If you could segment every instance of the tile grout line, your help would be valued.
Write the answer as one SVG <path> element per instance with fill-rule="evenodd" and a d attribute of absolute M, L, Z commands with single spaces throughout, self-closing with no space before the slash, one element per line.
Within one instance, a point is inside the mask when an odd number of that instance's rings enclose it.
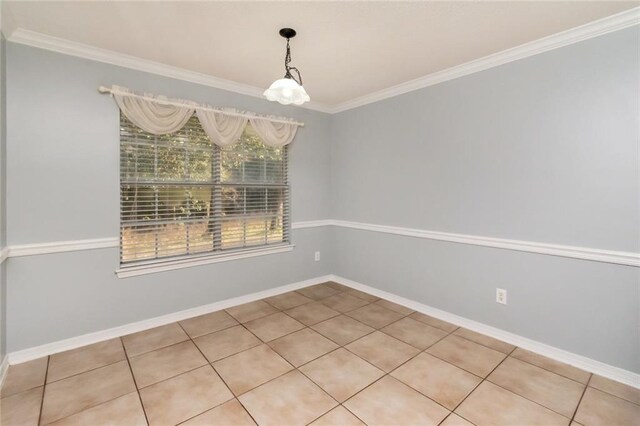
<path fill-rule="evenodd" d="M 404 343 L 418 350 L 419 352 L 389 372 L 387 372 L 376 366 L 370 362 L 362 358 L 357 354 L 348 349 L 346 346 L 375 332 L 375 331 L 379 331 L 383 328 L 407 317 L 414 312 L 406 315 L 401 318 L 378 329 L 374 328 L 374 331 L 353 341 L 341 347 L 358 358 L 376 368 L 384 373 L 383 375 L 349 397 L 342 403 L 340 405 L 344 406 L 344 402 L 346 402 L 375 384 L 384 378 L 388 376 L 398 381 L 409 388 L 450 412 L 447 416 L 452 412 L 449 409 L 433 399 L 417 390 L 391 375 L 390 373 L 396 370 L 396 369 L 412 360 L 423 352 L 425 352 L 405 342 Z M 457 330 L 456 328 L 429 346 L 431 347 Z M 358 418 L 360 418 L 345 406 L 344 408 Z M 388 336 L 402 342 L 401 340 L 389 335 Z"/>
<path fill-rule="evenodd" d="M 45 391 L 47 386 L 47 382 L 49 367 L 51 359 L 51 356 L 47 356 L 47 364 L 45 372 L 44 382 L 42 392 L 42 397 L 40 407 L 39 415 L 37 424 L 40 425 L 42 421 L 42 415 L 45 397 Z"/>
<path fill-rule="evenodd" d="M 571 421 L 568 417 L 563 414 L 556 411 L 544 405 L 525 396 L 504 387 L 488 379 L 491 374 L 506 360 L 511 357 L 511 354 L 519 347 L 515 347 L 488 375 L 484 378 L 482 380 L 458 405 L 455 409 L 457 409 L 482 383 L 487 382 L 493 385 L 513 394 L 537 405 L 551 412 L 559 415 L 562 417 Z M 586 391 L 586 385 L 579 383 L 584 386 Z M 459 412 L 455 414 L 460 415 Z M 577 411 L 577 405 L 576 408 Z"/>
<path fill-rule="evenodd" d="M 440 358 L 425 351 L 451 335 L 455 335 L 454 333 L 462 327 L 458 327 L 448 332 L 440 328 L 424 323 L 420 321 L 415 320 L 423 324 L 437 329 L 443 331 L 447 333 L 426 348 L 422 350 L 419 348 L 417 348 L 420 352 L 405 361 L 396 367 L 389 373 L 385 372 L 385 374 L 378 379 L 368 385 L 348 398 L 345 402 L 354 397 L 358 394 L 362 392 L 386 376 L 389 376 L 407 386 L 421 395 L 432 401 L 442 407 L 449 412 L 446 417 L 441 421 L 443 421 L 453 413 L 458 407 L 481 383 L 485 381 L 485 378 L 478 376 L 474 373 L 469 372 L 456 365 L 451 363 L 446 360 Z M 433 356 L 438 359 L 446 363 L 469 373 L 477 377 L 482 380 L 478 384 L 453 410 L 451 410 L 418 390 L 391 375 L 392 373 L 404 365 L 408 363 L 423 353 Z M 386 334 L 381 329 L 410 316 L 414 311 L 395 321 L 384 326 L 379 329 L 374 329 L 374 332 L 379 331 Z M 487 374 L 487 378 L 504 360 L 508 358 L 511 353 L 518 347 L 514 347 L 509 354 L 504 354 L 506 355 L 496 367 L 492 371 Z M 393 336 L 387 334 L 390 337 L 400 341 L 411 346 L 415 348 L 416 347 Z M 343 348 L 364 361 L 368 362 L 349 350 L 348 348 L 344 347 Z M 356 341 L 367 336 L 363 336 L 353 341 Z M 485 346 L 475 342 L 472 342 L 480 345 Z M 347 407 L 344 408 L 351 412 Z M 372 332 L 366 335 L 372 334 Z M 455 414 L 459 416 L 459 414 L 455 413 Z M 372 365 L 374 364 L 368 363 Z M 379 368 L 375 366 L 375 364 L 374 367 Z"/>
<path fill-rule="evenodd" d="M 516 350 L 513 350 L 507 357 L 512 359 L 540 369 L 551 374 L 558 376 L 563 379 L 568 380 L 579 385 L 587 387 L 590 380 L 593 375 L 592 373 L 589 373 L 589 378 L 586 384 L 574 379 L 537 365 L 513 356 L 513 352 Z M 522 349 L 517 347 L 514 349 Z"/>
<path fill-rule="evenodd" d="M 255 336 L 263 344 L 268 346 L 275 353 L 292 367 L 292 369 L 265 382 L 258 385 L 242 394 L 243 395 L 250 392 L 287 374 L 293 371 L 297 371 L 305 377 L 307 378 L 323 392 L 329 396 L 332 399 L 339 405 L 340 403 L 315 382 L 309 378 L 301 371 L 288 360 L 280 354 L 273 349 L 268 343 L 269 343 L 297 332 L 306 329 L 310 329 L 315 332 L 311 327 L 299 321 L 292 317 L 283 310 L 281 310 L 265 301 L 265 302 L 276 309 L 280 312 L 293 319 L 304 326 L 303 328 L 284 335 L 272 340 L 268 342 L 265 342 L 252 332 L 248 328 L 244 327 L 244 323 L 240 323 L 247 331 Z M 236 396 L 234 395 L 238 401 L 243 407 L 248 414 L 249 414 L 256 424 L 259 424 L 256 419 L 252 416 L 247 407 L 245 407 L 242 403 L 239 398 L 240 395 Z M 293 309 L 299 306 L 302 306 L 306 304 L 312 303 L 317 301 L 312 299 L 312 302 L 307 302 L 290 308 L 288 309 Z M 325 414 L 327 412 L 321 414 L 318 418 Z M 305 297 L 307 297 L 300 293 L 297 293 Z M 233 355 L 235 355 L 244 351 L 241 351 Z M 336 317 L 331 317 L 326 320 L 330 319 Z M 330 411 L 331 411 L 334 407 L 326 412 Z M 269 315 L 268 315 L 259 318 L 263 318 Z M 212 365 L 212 368 L 216 369 Z M 230 315 L 232 314 L 226 312 Z M 220 378 L 224 381 L 222 377 Z M 315 419 L 311 421 L 315 421 Z M 337 350 L 338 348 L 334 349 Z"/>
<path fill-rule="evenodd" d="M 210 364 L 205 356 L 205 364 L 192 368 L 150 384 L 147 385 L 140 388 L 136 387 L 138 391 L 143 390 L 155 385 L 185 374 L 189 373 Z M 189 339 L 178 342 L 165 346 L 137 355 L 130 357 L 133 358 L 137 358 L 149 354 L 153 352 L 170 348 L 184 343 L 189 341 Z M 129 362 L 131 368 L 130 360 L 129 358 L 125 359 Z M 135 381 L 135 375 L 134 378 Z"/>
<path fill-rule="evenodd" d="M 351 414 L 359 420 L 364 424 L 367 426 L 369 425 L 355 413 L 353 411 L 349 410 L 350 409 L 343 404 L 340 404 L 347 412 Z"/>
<path fill-rule="evenodd" d="M 570 420 L 570 418 L 563 414 L 556 411 L 555 410 L 548 407 L 539 402 L 533 400 L 529 398 L 511 390 L 504 387 L 489 380 L 486 379 L 482 381 L 484 382 L 485 381 L 493 385 L 524 399 L 537 405 L 543 408 L 564 418 L 568 420 Z"/>
<path fill-rule="evenodd" d="M 468 419 L 462 418 L 464 417 L 459 416 L 459 414 L 455 413 L 452 410 L 443 420 L 438 423 L 439 426 L 444 424 L 447 419 L 453 415 L 460 417 L 464 420 L 475 426 L 478 426 L 474 424 L 476 423 L 469 422 Z"/>
<path fill-rule="evenodd" d="M 324 356 L 334 352 L 342 348 L 346 350 L 351 353 L 348 349 L 344 348 L 344 345 L 340 345 L 338 342 L 333 342 L 338 345 L 338 347 L 309 361 L 304 364 L 302 364 L 298 367 L 295 366 L 285 358 L 274 350 L 278 356 L 282 358 L 293 367 L 293 370 L 290 370 L 266 382 L 259 385 L 242 394 L 245 394 L 254 390 L 291 372 L 295 370 L 301 374 L 317 387 L 324 393 L 332 399 L 338 404 L 327 411 L 323 413 L 309 422 L 310 424 L 334 409 L 338 406 L 343 405 L 331 395 L 321 386 L 317 383 L 310 377 L 308 376 L 302 371 L 299 368 L 312 362 Z M 305 327 L 287 334 L 279 337 L 268 342 L 265 342 L 257 336 L 255 337 L 257 338 L 272 349 L 269 343 L 297 332 L 305 329 L 309 329 L 319 334 L 325 338 L 331 341 L 332 340 L 313 329 L 311 327 L 322 322 L 330 320 L 337 317 L 341 315 L 346 315 L 346 313 L 341 313 L 343 312 L 335 311 L 339 314 L 311 325 L 307 325 L 302 323 Z M 288 309 L 293 309 L 296 307 L 315 302 L 323 304 L 320 302 L 329 297 L 336 295 L 345 293 L 345 291 L 339 291 L 332 295 L 316 300 L 314 298 L 312 302 L 307 302 L 297 306 Z M 286 315 L 299 322 L 299 321 L 289 315 L 285 310 L 282 310 L 272 305 L 276 309 L 277 309 L 282 313 Z M 378 330 L 372 327 L 370 327 L 374 329 L 369 333 L 354 340 L 354 341 L 366 336 Z M 356 310 L 369 305 L 373 303 L 362 299 L 368 303 L 351 311 Z M 363 361 L 371 365 L 376 368 L 379 368 L 372 364 L 354 354 L 357 357 Z M 248 413 L 248 411 L 246 408 L 238 398 L 238 400 Z M 329 307 L 329 306 L 322 304 L 330 309 L 333 309 Z M 298 293 L 305 297 L 308 297 L 303 294 Z M 351 318 L 356 321 L 361 322 L 353 318 Z M 259 318 L 263 318 L 269 315 L 268 315 Z M 350 310 L 346 312 L 351 312 Z M 349 342 L 348 344 L 353 342 Z M 385 376 L 383 375 L 381 378 Z M 251 332 L 250 330 L 247 331 Z"/>
<path fill-rule="evenodd" d="M 505 356 L 485 377 L 478 376 L 481 380 L 461 401 L 457 404 L 451 412 L 472 423 L 474 423 L 464 417 L 459 413 L 454 412 L 478 389 L 478 387 L 484 383 L 491 374 L 517 349 L 515 346 L 508 354 L 505 354 Z"/>
<path fill-rule="evenodd" d="M 329 351 L 317 356 L 314 358 L 303 363 L 298 366 L 294 366 L 288 359 L 281 354 L 276 351 L 275 349 L 271 348 L 275 352 L 281 357 L 291 364 L 294 368 L 299 370 L 300 368 L 305 366 L 310 363 L 315 361 L 324 356 L 334 352 L 342 347 L 338 345 L 339 346 Z M 302 330 L 308 329 L 316 333 L 317 333 L 317 332 L 312 329 L 309 327 L 305 327 L 305 329 L 298 330 L 300 331 L 304 331 Z M 334 342 L 318 333 L 323 337 L 333 343 L 337 345 L 338 344 Z"/>
<path fill-rule="evenodd" d="M 618 395 L 591 385 L 590 384 L 586 386 L 596 391 L 601 392 L 613 397 L 617 398 L 634 405 L 640 407 L 640 402 L 638 403 L 635 402 L 630 400 L 625 397 L 622 397 Z M 589 380 L 589 383 L 591 383 L 591 378 L 599 375 L 592 373 Z M 625 385 L 623 386 L 628 386 L 628 385 L 618 382 L 614 381 L 615 383 Z M 631 387 L 634 392 L 635 392 L 639 391 L 635 388 Z"/>
<path fill-rule="evenodd" d="M 47 385 L 60 382 L 64 380 L 72 378 L 87 373 L 95 371 L 102 368 L 108 367 L 123 361 L 128 360 L 129 357 L 125 349 L 124 351 L 125 357 L 112 362 L 69 375 L 53 381 L 46 383 Z M 147 355 L 153 352 L 175 346 L 187 341 L 189 339 L 174 343 L 154 349 L 149 351 L 143 352 L 132 356 L 129 358 L 137 358 L 142 356 Z M 220 330 L 217 331 L 223 331 L 238 325 L 237 324 Z M 214 332 L 197 337 L 201 337 L 206 335 L 216 333 Z M 167 379 L 165 379 L 155 383 L 159 383 Z M 29 390 L 39 386 L 34 386 L 33 388 L 27 389 Z M 78 349 L 78 348 L 72 349 L 72 351 Z M 63 353 L 67 351 L 57 353 L 59 354 Z M 152 385 L 149 385 L 142 388 L 145 388 Z M 87 345 L 87 347 L 92 345 Z M 174 323 L 170 323 L 169 325 Z"/>
<path fill-rule="evenodd" d="M 378 305 L 380 308 L 385 309 L 398 314 L 402 315 L 402 317 L 378 328 L 374 327 L 346 314 L 349 312 L 353 312 L 354 311 L 376 303 L 383 299 L 379 298 L 374 301 L 368 301 L 362 298 L 360 299 L 368 302 L 367 304 L 349 311 L 342 313 L 341 314 L 346 316 L 356 321 L 364 324 L 372 328 L 372 331 L 364 335 L 357 338 L 352 341 L 340 346 L 333 351 L 330 352 L 319 357 L 318 358 L 333 352 L 341 348 L 347 351 L 361 360 L 366 363 L 383 372 L 383 375 L 354 394 L 350 396 L 342 403 L 337 402 L 356 417 L 362 421 L 356 414 L 351 412 L 343 403 L 346 402 L 387 376 L 389 376 L 394 379 L 398 380 L 389 373 L 376 366 L 370 362 L 362 358 L 358 355 L 347 348 L 346 346 L 352 343 L 372 334 L 377 331 L 408 345 L 418 350 L 418 353 L 395 368 L 391 372 L 413 359 L 419 355 L 424 351 L 409 344 L 388 334 L 381 331 L 381 329 L 409 317 L 412 313 L 417 312 L 412 310 L 409 314 L 402 314 L 398 312 L 382 306 Z M 418 391 L 407 385 L 403 382 L 399 380 L 403 384 L 427 398 L 437 404 L 448 410 L 448 408 L 443 406 L 436 401 L 423 394 Z M 430 347 L 455 332 L 460 327 L 456 327 L 441 338 L 428 347 Z M 313 383 L 320 387 L 318 384 L 313 381 L 313 379 L 309 378 Z M 439 330 L 446 331 L 439 328 Z M 303 374 L 305 372 L 299 371 Z M 338 344 L 337 342 L 334 343 Z"/>
<path fill-rule="evenodd" d="M 511 358 L 511 355 L 517 347 L 506 357 L 505 357 L 495 369 L 482 381 L 486 381 L 504 390 L 514 394 L 533 403 L 538 405 L 571 421 L 572 419 L 561 413 L 541 403 L 531 399 L 528 397 L 506 388 L 503 386 L 490 380 L 489 379 L 490 374 L 498 368 L 500 364 L 501 364 L 508 359 Z M 586 391 L 587 385 L 576 381 L 572 381 L 584 387 L 583 392 L 583 395 Z M 582 398 L 581 397 L 575 409 L 576 411 L 578 407 Z M 568 380 L 572 380 L 571 379 L 558 375 Z M 555 374 L 555 373 L 548 371 L 550 373 Z M 517 360 L 519 358 L 513 358 Z M 548 370 L 542 369 L 546 371 Z"/>
<path fill-rule="evenodd" d="M 97 404 L 91 405 L 86 407 L 81 410 L 67 415 L 53 421 L 54 422 L 46 423 L 48 424 L 62 420 L 70 417 L 84 412 L 91 409 L 98 407 L 122 397 L 136 392 L 137 393 L 139 392 L 135 383 L 135 378 L 133 378 L 136 389 L 135 391 L 129 392 L 103 401 Z M 97 369 L 108 367 L 121 362 L 127 361 L 129 360 L 125 358 L 113 363 L 96 368 L 85 371 L 88 372 L 99 370 Z M 84 373 L 80 373 L 67 377 L 69 378 L 78 376 Z M 57 383 L 61 381 L 67 379 L 61 379 L 50 383 Z M 145 420 L 146 418 L 146 412 L 145 414 Z M 144 413 L 144 406 L 143 411 Z"/>
<path fill-rule="evenodd" d="M 529 365 L 536 367 L 548 372 L 559 376 L 577 383 L 581 385 L 587 386 L 587 384 L 590 380 L 590 379 L 593 374 L 585 370 L 581 370 L 568 364 L 565 364 L 569 366 L 577 369 L 581 371 L 584 371 L 589 374 L 589 379 L 587 379 L 587 383 L 583 383 L 578 380 L 548 369 L 539 365 L 530 362 L 517 357 L 512 354 L 515 350 L 508 356 L 517 360 L 528 364 Z M 520 347 L 515 348 L 518 349 L 527 350 Z M 539 355 L 543 358 L 545 356 Z"/>
<path fill-rule="evenodd" d="M 498 352 L 505 354 L 507 354 L 507 356 L 510 356 L 518 347 L 515 345 L 508 344 L 514 347 L 508 353 L 504 352 L 492 347 L 479 342 L 473 340 L 464 336 L 457 334 L 455 334 L 455 331 L 462 329 L 467 330 L 462 327 L 458 327 L 454 332 L 452 332 L 455 336 L 466 340 L 492 350 Z M 503 343 L 507 343 L 496 339 L 499 342 Z"/>
<path fill-rule="evenodd" d="M 26 389 L 24 389 L 14 393 L 6 395 L 0 397 L 0 401 L 8 398 L 13 397 L 20 394 L 27 392 L 39 387 L 42 387 L 46 384 L 40 384 L 42 385 L 38 385 L 32 386 Z"/>
<path fill-rule="evenodd" d="M 245 392 L 240 395 L 236 395 L 230 388 L 224 379 L 217 371 L 213 365 L 213 362 L 209 363 L 212 368 L 220 378 L 230 391 L 236 400 L 241 404 L 244 409 L 256 424 L 260 424 L 257 421 L 238 397 L 254 390 L 287 374 L 293 371 L 297 371 L 304 376 L 308 377 L 303 373 L 288 360 L 274 350 L 268 343 L 297 332 L 309 328 L 310 330 L 310 327 L 296 320 L 296 321 L 305 326 L 303 328 L 279 337 L 268 342 L 266 342 L 261 339 L 245 326 L 245 323 L 239 323 L 243 328 L 251 334 L 255 336 L 263 345 L 266 345 L 275 353 L 293 368 L 265 382 L 260 384 L 249 390 Z M 244 350 L 220 359 L 215 361 L 216 362 L 230 357 L 238 354 L 247 350 L 257 347 L 262 345 L 256 345 L 256 346 Z M 267 302 L 265 302 L 279 311 L 279 312 L 284 314 L 295 320 L 295 318 L 291 317 L 287 313 L 272 305 Z M 336 400 L 323 389 L 314 382 L 312 380 L 312 383 L 320 388 L 320 390 L 327 394 L 331 398 Z M 237 320 L 235 317 L 228 312 L 224 311 L 230 316 Z M 256 319 L 264 318 L 272 314 L 268 314 L 264 316 Z M 193 343 L 199 350 L 201 350 L 194 341 Z M 207 361 L 209 359 L 200 351 Z M 313 302 L 308 302 L 297 306 L 300 306 Z M 339 404 L 338 400 L 335 402 Z M 203 413 L 197 414 L 199 415 Z M 323 413 L 323 415 L 327 413 Z M 293 309 L 294 307 L 290 308 Z"/>
<path fill-rule="evenodd" d="M 391 377 L 393 379 L 398 381 L 404 385 L 438 405 L 442 407 L 449 412 L 445 418 L 449 416 L 453 412 L 443 405 L 437 401 L 430 397 L 424 394 L 418 390 L 391 375 L 391 373 L 395 371 L 402 366 L 408 363 L 423 353 L 429 348 L 436 344 L 450 335 L 455 332 L 459 328 L 455 328 L 455 329 L 449 332 L 423 350 L 409 344 L 398 339 L 393 336 L 388 336 L 400 341 L 414 348 L 419 350 L 419 352 L 402 363 L 389 372 L 379 369 L 385 373 L 385 374 L 350 397 L 347 400 L 351 399 L 371 386 L 380 380 L 387 376 Z M 413 312 L 396 321 L 382 327 L 383 328 L 394 323 L 410 316 Z M 343 348 L 361 359 L 358 355 L 352 352 L 347 348 Z M 380 328 L 374 331 L 379 331 L 383 333 Z M 363 361 L 368 362 L 364 358 Z M 374 367 L 379 368 L 375 364 Z M 444 331 L 446 330 L 438 329 Z"/>
<path fill-rule="evenodd" d="M 570 420 L 570 424 L 574 422 L 575 421 L 575 417 L 579 409 L 585 394 L 588 388 L 590 383 L 593 376 L 593 374 L 591 374 L 588 379 L 577 405 Z"/>
<path fill-rule="evenodd" d="M 135 389 L 143 411 L 147 425 L 150 424 L 142 398 L 140 393 L 140 389 L 138 387 L 136 379 L 132 369 L 130 360 L 122 339 L 123 338 L 118 338 L 125 354 L 125 358 L 129 367 L 130 372 L 133 380 Z"/>
<path fill-rule="evenodd" d="M 189 340 L 196 348 L 203 357 L 207 364 L 214 372 L 220 379 L 225 386 L 231 394 L 233 398 L 216 405 L 206 410 L 180 422 L 179 424 L 184 423 L 190 420 L 216 408 L 226 403 L 235 399 L 243 408 L 255 423 L 258 424 L 256 420 L 241 402 L 235 394 L 231 389 L 228 384 L 224 379 L 217 371 L 213 365 L 195 342 L 191 336 L 184 328 L 179 322 L 176 322 L 189 338 Z M 233 316 L 224 310 L 226 314 L 230 316 L 235 319 Z M 244 327 L 244 328 L 252 334 L 251 332 Z M 204 367 L 201 366 L 197 368 Z M 243 324 L 239 324 L 243 326 Z"/>
<path fill-rule="evenodd" d="M 292 369 L 285 372 L 275 377 L 248 390 L 237 396 L 234 395 L 235 397 L 245 409 L 253 419 L 253 416 L 249 412 L 249 411 L 240 400 L 239 397 L 253 391 L 254 390 L 278 379 L 294 371 L 298 372 L 307 378 L 323 392 L 326 394 L 338 404 L 340 403 L 329 394 L 325 390 L 312 380 L 305 375 L 304 373 L 294 366 L 286 359 L 276 352 L 277 355 L 283 359 L 283 360 L 291 365 Z M 259 423 L 254 419 L 255 423 L 259 425 Z M 327 413 L 325 412 L 319 417 Z"/>
<path fill-rule="evenodd" d="M 92 372 L 102 368 L 108 367 L 110 366 L 126 360 L 127 358 L 126 350 L 123 350 L 125 357 L 121 359 L 91 368 L 84 370 L 80 372 L 69 375 L 47 383 L 47 385 L 60 382 L 64 380 L 82 375 L 82 374 Z M 88 347 L 94 345 L 92 344 L 77 348 L 67 351 L 59 352 L 53 355 L 62 354 L 82 348 Z M 154 351 L 150 351 L 134 356 L 135 357 L 140 356 Z M 120 337 L 115 337 L 117 338 L 106 340 L 108 341 L 110 340 L 121 339 Z M 103 343 L 105 341 L 101 342 L 93 343 L 96 344 Z M 162 349 L 161 347 L 157 349 Z"/>
<path fill-rule="evenodd" d="M 337 312 L 337 315 L 328 318 L 309 325 L 303 323 L 299 320 L 292 316 L 284 310 L 281 310 L 280 313 L 283 313 L 304 326 L 303 328 L 288 333 L 266 342 L 261 339 L 256 335 L 257 338 L 267 345 L 272 342 L 290 335 L 308 328 L 317 333 L 328 339 L 336 344 L 340 345 L 339 343 L 334 341 L 330 338 L 326 336 L 312 328 L 314 326 L 323 322 L 331 320 L 340 316 L 344 315 L 362 324 L 368 325 L 358 320 L 347 315 L 347 313 L 364 307 L 373 303 L 369 301 L 367 304 L 351 310 L 345 312 L 341 312 L 334 309 L 322 303 L 321 301 L 327 298 L 321 298 L 323 299 L 313 300 L 313 302 L 308 302 L 286 309 L 289 310 L 314 302 L 319 303 L 328 308 L 333 310 L 333 311 Z M 340 292 L 327 297 L 331 297 L 345 292 Z M 256 319 L 265 318 L 265 317 L 274 314 L 268 314 L 264 316 Z M 374 327 L 374 331 L 376 330 Z"/>

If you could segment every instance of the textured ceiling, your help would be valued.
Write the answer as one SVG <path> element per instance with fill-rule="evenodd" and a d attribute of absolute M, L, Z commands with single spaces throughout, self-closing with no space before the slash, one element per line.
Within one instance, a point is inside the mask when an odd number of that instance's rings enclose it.
<path fill-rule="evenodd" d="M 292 42 L 293 65 L 301 69 L 306 89 L 313 101 L 331 106 L 429 74 L 599 19 L 638 6 L 639 2 L 588 1 L 472 2 L 305 2 L 189 2 L 185 1 L 159 2 L 65 2 L 49 1 L 45 2 L 3 2 L 4 34 L 21 28 L 265 89 L 275 79 L 283 76 L 284 41 L 277 32 L 284 26 L 296 28 L 298 35 Z"/>

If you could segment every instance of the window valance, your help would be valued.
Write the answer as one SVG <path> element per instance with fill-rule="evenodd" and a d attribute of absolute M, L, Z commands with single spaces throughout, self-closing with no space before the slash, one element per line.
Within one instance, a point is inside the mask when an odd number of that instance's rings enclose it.
<path fill-rule="evenodd" d="M 213 143 L 221 147 L 230 145 L 238 141 L 246 126 L 248 121 L 266 145 L 277 147 L 288 145 L 294 138 L 298 127 L 305 124 L 285 118 L 259 115 L 226 108 L 217 108 L 187 100 L 171 99 L 164 96 L 159 96 L 148 94 L 137 94 L 127 88 L 115 86 L 109 88 L 103 87 L 98 88 L 101 93 L 110 93 L 123 114 L 133 123 L 145 131 L 157 135 L 161 135 L 173 133 L 181 129 L 195 113 L 203 128 Z"/>

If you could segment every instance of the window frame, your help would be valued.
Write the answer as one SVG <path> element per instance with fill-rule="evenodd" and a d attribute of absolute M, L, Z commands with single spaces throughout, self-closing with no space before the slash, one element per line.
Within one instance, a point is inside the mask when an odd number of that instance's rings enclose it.
<path fill-rule="evenodd" d="M 123 148 L 127 142 L 122 134 L 132 127 L 146 135 L 150 134 L 131 123 L 121 112 L 119 123 L 120 168 L 119 172 L 120 190 L 120 206 L 119 267 L 116 271 L 117 276 L 121 278 L 220 262 L 291 251 L 294 246 L 291 242 L 291 222 L 290 203 L 291 189 L 288 176 L 288 146 L 282 147 L 283 183 L 270 184 L 266 178 L 261 182 L 222 182 L 223 149 L 211 141 L 211 178 L 207 181 L 186 180 L 179 184 L 188 187 L 208 187 L 211 194 L 211 210 L 206 220 L 214 222 L 211 234 L 212 249 L 207 251 L 164 256 L 145 259 L 124 261 L 123 250 L 124 250 L 123 235 L 125 226 L 145 223 L 140 221 L 125 221 L 124 192 L 125 185 L 141 185 L 170 186 L 172 182 L 166 183 L 158 179 L 157 148 L 164 145 L 158 142 L 161 136 L 154 136 L 152 144 L 155 154 L 154 179 L 141 182 L 137 175 L 134 180 L 126 179 L 123 170 Z M 282 212 L 277 217 L 282 219 L 282 241 L 240 247 L 222 248 L 223 204 L 223 187 L 247 188 L 253 186 L 261 187 L 268 191 L 270 187 L 281 189 L 284 193 L 282 200 Z M 179 220 L 163 220 L 167 223 L 185 223 Z M 159 202 L 156 196 L 155 207 L 157 216 Z M 195 114 L 190 119 L 195 121 L 201 126 Z M 268 230 L 266 230 L 264 241 L 268 241 Z M 156 217 L 155 223 L 164 222 L 160 218 Z M 190 240 L 188 235 L 185 240 L 188 248 Z M 242 226 L 246 235 L 246 221 Z M 248 202 L 245 197 L 244 203 L 245 209 Z M 158 249 L 157 242 L 155 250 L 157 257 Z M 265 201 L 265 210 L 267 210 L 267 201 Z M 230 218 L 239 217 L 231 215 Z M 185 152 L 192 148 L 188 147 Z"/>

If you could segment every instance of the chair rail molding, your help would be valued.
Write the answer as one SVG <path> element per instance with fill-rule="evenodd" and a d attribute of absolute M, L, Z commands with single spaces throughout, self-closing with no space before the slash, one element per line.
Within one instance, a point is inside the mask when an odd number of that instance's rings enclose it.
<path fill-rule="evenodd" d="M 0 250 L 0 264 L 2 264 L 9 256 L 9 247 L 2 247 Z"/>
<path fill-rule="evenodd" d="M 498 238 L 464 234 L 450 233 L 435 231 L 364 223 L 339 220 L 334 220 L 333 225 L 341 227 L 369 231 L 419 238 L 472 245 L 549 255 L 630 266 L 640 267 L 640 253 L 619 251 L 555 244 Z"/>
<path fill-rule="evenodd" d="M 76 251 L 108 248 L 119 247 L 119 238 L 102 238 L 62 241 L 54 242 L 25 244 L 9 246 L 8 257 L 18 257 Z"/>
<path fill-rule="evenodd" d="M 450 233 L 428 230 L 366 223 L 342 220 L 326 219 L 293 222 L 291 228 L 295 230 L 301 230 L 313 228 L 330 226 L 402 236 L 478 246 L 548 255 L 636 267 L 640 267 L 640 253 L 611 250 L 519 240 L 464 234 Z M 17 245 L 10 246 L 3 251 L 5 257 L 16 257 L 108 248 L 119 247 L 119 238 L 115 238 L 104 238 Z"/>
<path fill-rule="evenodd" d="M 328 226 L 333 225 L 335 221 L 328 219 L 323 220 L 315 220 L 307 221 L 293 222 L 291 226 L 292 229 L 302 229 L 320 227 Z"/>

